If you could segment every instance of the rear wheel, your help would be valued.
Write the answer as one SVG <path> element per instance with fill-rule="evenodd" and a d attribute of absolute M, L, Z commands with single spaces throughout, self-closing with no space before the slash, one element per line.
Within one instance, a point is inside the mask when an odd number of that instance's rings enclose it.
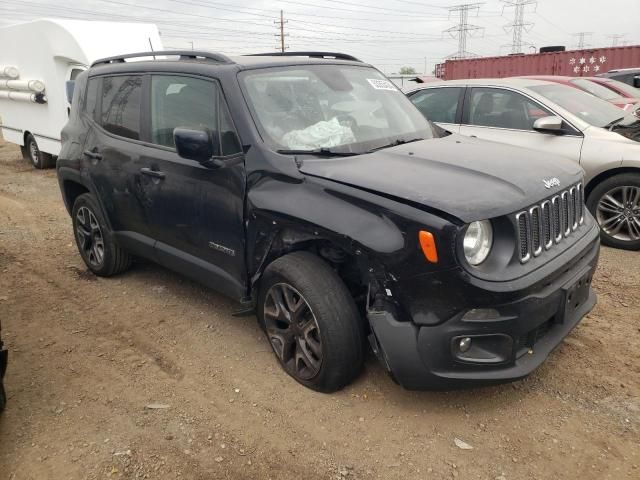
<path fill-rule="evenodd" d="M 27 134 L 25 141 L 25 146 L 21 148 L 23 155 L 36 169 L 46 169 L 55 166 L 55 162 L 53 156 L 40 150 L 36 141 L 32 134 Z"/>
<path fill-rule="evenodd" d="M 75 201 L 72 210 L 72 218 L 74 235 L 79 252 L 87 267 L 96 275 L 107 277 L 120 273 L 128 269 L 132 263 L 131 256 L 114 242 L 113 235 L 103 217 L 96 201 L 90 193 L 80 195 Z"/>
<path fill-rule="evenodd" d="M 5 409 L 6 405 L 6 393 L 1 379 L 0 381 L 0 414 Z"/>
<path fill-rule="evenodd" d="M 335 272 L 320 258 L 308 252 L 294 252 L 275 260 L 266 270 L 262 278 L 258 303 L 258 317 L 275 354 L 283 369 L 298 382 L 316 391 L 331 392 L 341 389 L 357 377 L 363 365 L 363 341 L 359 315 L 355 304 L 347 288 Z"/>
<path fill-rule="evenodd" d="M 616 175 L 605 180 L 596 186 L 591 192 L 587 200 L 587 206 L 596 219 L 601 229 L 601 239 L 604 244 L 612 247 L 630 250 L 640 250 L 640 174 L 631 173 Z"/>

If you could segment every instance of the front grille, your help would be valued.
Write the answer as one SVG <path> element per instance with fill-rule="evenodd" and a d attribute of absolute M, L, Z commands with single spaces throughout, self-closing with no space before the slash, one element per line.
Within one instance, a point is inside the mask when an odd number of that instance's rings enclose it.
<path fill-rule="evenodd" d="M 582 184 L 578 184 L 542 202 L 516 214 L 515 217 L 517 226 L 519 254 L 521 263 L 529 261 L 531 257 L 537 257 L 545 250 L 549 249 L 563 240 L 584 223 L 584 194 Z"/>

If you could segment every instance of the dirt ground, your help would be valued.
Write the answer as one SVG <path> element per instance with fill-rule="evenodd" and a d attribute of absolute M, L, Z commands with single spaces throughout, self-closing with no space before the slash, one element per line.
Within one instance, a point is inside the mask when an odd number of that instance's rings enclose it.
<path fill-rule="evenodd" d="M 364 373 L 353 385 L 336 394 L 323 395 L 301 387 L 281 371 L 253 317 L 233 318 L 234 305 L 223 297 L 150 263 L 136 266 L 128 273 L 112 279 L 97 278 L 87 272 L 73 242 L 70 220 L 63 206 L 54 171 L 34 171 L 21 157 L 18 148 L 0 141 L 0 317 L 11 360 L 7 374 L 8 408 L 0 419 L 0 479 L 175 479 L 497 479 L 640 479 L 640 254 L 604 248 L 594 284 L 600 296 L 598 305 L 532 377 L 514 384 L 462 392 L 437 393 L 405 391 L 392 382 L 373 358 L 368 359 Z M 460 450 L 454 439 L 463 440 L 474 449 Z"/>

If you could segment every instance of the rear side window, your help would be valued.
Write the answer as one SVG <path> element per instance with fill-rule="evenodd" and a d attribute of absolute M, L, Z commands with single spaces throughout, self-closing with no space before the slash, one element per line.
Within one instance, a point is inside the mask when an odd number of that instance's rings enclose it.
<path fill-rule="evenodd" d="M 96 112 L 98 101 L 98 89 L 101 78 L 90 78 L 88 81 L 87 91 L 84 104 L 84 111 L 91 119 L 96 119 Z"/>
<path fill-rule="evenodd" d="M 217 127 L 217 108 L 218 90 L 217 85 L 213 82 L 201 79 L 189 77 L 153 75 L 151 81 L 151 141 L 156 144 L 174 148 L 173 130 L 177 127 L 196 129 L 208 129 L 215 131 Z"/>
<path fill-rule="evenodd" d="M 140 140 L 140 118 L 142 91 L 142 76 L 115 76 L 115 77 L 102 77 L 101 115 L 100 123 L 105 130 L 120 136 L 136 140 Z"/>
<path fill-rule="evenodd" d="M 446 88 L 433 88 L 417 92 L 410 97 L 411 101 L 426 118 L 434 122 L 451 123 L 456 123 L 456 114 L 460 98 L 461 88 L 456 88 L 448 87 Z"/>

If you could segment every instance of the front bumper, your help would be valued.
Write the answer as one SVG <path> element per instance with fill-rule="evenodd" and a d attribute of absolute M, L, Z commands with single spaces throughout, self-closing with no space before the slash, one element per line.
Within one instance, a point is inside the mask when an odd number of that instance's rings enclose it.
<path fill-rule="evenodd" d="M 398 308 L 371 308 L 368 317 L 372 330 L 370 339 L 375 353 L 397 382 L 406 388 L 413 389 L 442 390 L 503 383 L 523 378 L 537 368 L 580 321 L 596 304 L 596 295 L 591 286 L 591 281 L 599 256 L 599 236 L 596 228 L 575 245 L 570 260 L 559 263 L 555 271 L 519 290 L 472 282 L 459 270 L 442 273 L 436 278 L 414 279 L 403 287 L 413 295 L 427 290 L 427 302 L 422 297 L 419 311 L 412 305 L 405 309 L 407 313 Z M 462 352 L 459 347 L 460 339 L 471 339 L 469 351 Z M 434 308 L 430 310 L 428 298 L 436 295 Z"/>

